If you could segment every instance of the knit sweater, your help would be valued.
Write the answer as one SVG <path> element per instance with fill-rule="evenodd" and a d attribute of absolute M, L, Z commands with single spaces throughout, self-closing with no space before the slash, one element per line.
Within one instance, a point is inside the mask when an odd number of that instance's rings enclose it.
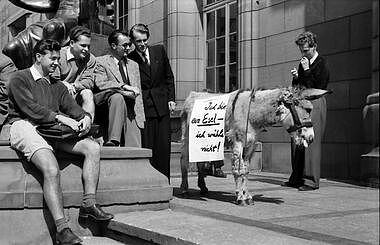
<path fill-rule="evenodd" d="M 56 80 L 50 79 L 50 83 L 44 79 L 34 80 L 32 75 L 30 69 L 25 69 L 16 72 L 12 75 L 9 81 L 8 88 L 9 103 L 8 108 L 8 118 L 7 122 L 11 124 L 16 121 L 22 119 L 30 121 L 37 125 L 54 122 L 56 114 L 61 114 L 66 115 L 76 120 L 82 119 L 87 113 L 80 107 L 69 93 L 65 85 L 61 82 Z"/>
<path fill-rule="evenodd" d="M 293 79 L 292 84 L 293 85 L 299 85 L 304 86 L 307 88 L 309 88 L 326 89 L 329 81 L 329 72 L 325 59 L 319 55 L 318 56 L 315 60 L 310 66 L 309 70 L 304 71 L 302 66 L 300 63 L 298 70 L 298 77 L 297 79 Z"/>

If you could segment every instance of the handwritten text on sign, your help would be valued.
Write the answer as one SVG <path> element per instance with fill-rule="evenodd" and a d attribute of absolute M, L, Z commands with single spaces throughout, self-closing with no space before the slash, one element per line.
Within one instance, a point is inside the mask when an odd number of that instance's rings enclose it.
<path fill-rule="evenodd" d="M 224 160 L 224 146 L 225 134 L 224 130 L 225 124 L 225 113 L 229 97 L 229 94 L 204 99 L 195 100 L 194 106 L 191 115 L 189 129 L 189 162 L 196 162 L 220 160 Z"/>

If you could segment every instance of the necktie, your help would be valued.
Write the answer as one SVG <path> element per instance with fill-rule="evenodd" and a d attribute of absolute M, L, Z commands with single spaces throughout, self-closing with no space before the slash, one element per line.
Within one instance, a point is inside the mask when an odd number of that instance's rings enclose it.
<path fill-rule="evenodd" d="M 128 85 L 129 85 L 129 82 L 127 77 L 124 71 L 127 69 L 124 70 L 124 66 L 126 68 L 125 60 L 123 59 L 122 58 L 119 62 L 119 70 L 122 77 L 123 82 Z"/>
<path fill-rule="evenodd" d="M 142 52 L 142 54 L 143 60 L 145 64 L 149 65 L 149 62 L 145 52 Z"/>

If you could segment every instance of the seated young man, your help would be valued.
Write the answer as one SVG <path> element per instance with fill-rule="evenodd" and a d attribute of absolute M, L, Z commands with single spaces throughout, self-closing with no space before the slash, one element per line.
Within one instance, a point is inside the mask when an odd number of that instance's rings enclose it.
<path fill-rule="evenodd" d="M 95 198 L 99 178 L 100 164 L 100 145 L 86 135 L 91 128 L 91 116 L 80 107 L 69 93 L 65 85 L 50 76 L 57 67 L 60 56 L 60 46 L 58 42 L 51 40 L 41 40 L 35 45 L 33 54 L 35 59 L 34 63 L 30 68 L 18 71 L 11 76 L 8 86 L 9 105 L 8 110 L 8 121 L 11 125 L 10 132 L 10 142 L 12 147 L 19 151 L 43 173 L 43 192 L 45 201 L 57 227 L 56 239 L 59 244 L 78 244 L 82 240 L 72 232 L 64 215 L 62 190 L 60 184 L 60 176 L 59 165 L 53 151 L 57 149 L 70 153 L 84 156 L 83 171 L 82 175 L 84 188 L 83 202 L 79 212 L 79 217 L 91 217 L 97 220 L 109 220 L 113 218 L 112 214 L 105 213 L 96 202 Z M 60 140 L 54 141 L 45 139 L 36 132 L 36 125 L 57 122 L 68 126 L 79 133 L 80 139 L 76 140 Z"/>
<path fill-rule="evenodd" d="M 53 75 L 59 77 L 61 81 L 65 84 L 71 95 L 73 96 L 86 112 L 90 113 L 93 119 L 95 112 L 95 107 L 92 90 L 94 86 L 94 71 L 96 64 L 95 56 L 90 53 L 91 32 L 88 28 L 81 26 L 76 26 L 70 30 L 69 39 L 70 37 L 69 45 L 62 48 L 60 52 L 60 59 L 58 68 Z"/>

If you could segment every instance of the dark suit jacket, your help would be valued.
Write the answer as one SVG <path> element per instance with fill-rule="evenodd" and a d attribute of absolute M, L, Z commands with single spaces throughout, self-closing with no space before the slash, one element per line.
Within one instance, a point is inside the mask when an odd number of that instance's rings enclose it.
<path fill-rule="evenodd" d="M 124 85 L 118 66 L 115 62 L 113 56 L 109 55 L 105 55 L 100 57 L 96 57 L 97 64 L 95 70 L 95 90 L 94 99 L 96 104 L 99 105 L 107 102 L 108 98 L 113 94 L 119 91 L 120 87 Z M 140 78 L 138 64 L 133 61 L 128 59 L 126 64 L 127 70 L 128 79 L 131 86 L 138 87 L 141 91 Z M 144 128 L 145 117 L 144 113 L 142 97 L 140 95 L 136 97 L 134 104 L 135 119 L 137 124 L 139 128 Z"/>
<path fill-rule="evenodd" d="M 150 63 L 150 65 L 145 64 L 136 50 L 131 52 L 128 57 L 139 64 L 140 75 L 144 106 L 145 114 L 146 118 L 153 117 L 160 117 L 169 114 L 168 101 L 175 101 L 174 77 L 169 62 L 165 49 L 162 45 L 155 45 L 148 48 Z"/>

